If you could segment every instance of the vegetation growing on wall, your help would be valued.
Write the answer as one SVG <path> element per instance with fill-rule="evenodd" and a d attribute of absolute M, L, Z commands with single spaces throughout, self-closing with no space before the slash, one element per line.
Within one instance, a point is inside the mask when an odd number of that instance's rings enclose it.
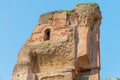
<path fill-rule="evenodd" d="M 70 13 L 70 10 L 66 10 L 67 15 L 70 15 L 71 11 Z"/>
<path fill-rule="evenodd" d="M 90 2 L 92 3 L 80 3 L 82 4 L 78 3 L 76 5 L 77 8 L 78 6 L 86 4 L 87 5 L 88 4 L 95 5 L 93 6 L 99 7 L 99 4 L 95 2 Z"/>
<path fill-rule="evenodd" d="M 50 40 L 49 42 L 48 40 L 48 46 L 52 45 L 51 44 Z"/>
<path fill-rule="evenodd" d="M 87 3 L 93 5 L 97 7 L 99 7 L 99 4 L 97 3 Z"/>
<path fill-rule="evenodd" d="M 78 3 L 77 2 L 76 7 L 80 6 L 80 3 Z"/>

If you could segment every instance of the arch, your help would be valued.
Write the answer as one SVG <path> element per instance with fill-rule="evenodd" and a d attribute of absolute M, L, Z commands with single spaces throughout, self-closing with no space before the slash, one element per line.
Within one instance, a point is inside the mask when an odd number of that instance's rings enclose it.
<path fill-rule="evenodd" d="M 45 40 L 50 40 L 50 29 L 46 29 L 44 32 L 44 40 L 47 41 Z"/>

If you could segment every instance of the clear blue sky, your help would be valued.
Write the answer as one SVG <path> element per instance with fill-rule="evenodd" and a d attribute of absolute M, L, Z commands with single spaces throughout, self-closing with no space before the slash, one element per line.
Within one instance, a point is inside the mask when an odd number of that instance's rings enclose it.
<path fill-rule="evenodd" d="M 30 36 L 35 26 L 37 25 L 38 21 L 40 15 L 47 12 L 57 10 L 62 10 L 71 9 L 75 7 L 76 3 L 81 2 L 79 3 L 91 2 L 95 2 L 99 3 L 102 12 L 103 20 L 102 18 L 100 42 L 101 54 L 101 80 L 105 80 L 105 78 L 110 77 L 120 77 L 120 24 L 119 26 L 120 20 L 120 0 L 76 0 L 0 0 L 0 65 L 0 80 L 11 80 L 12 73 L 14 65 L 16 64 L 17 60 L 18 53 L 21 48 L 25 42 Z"/>

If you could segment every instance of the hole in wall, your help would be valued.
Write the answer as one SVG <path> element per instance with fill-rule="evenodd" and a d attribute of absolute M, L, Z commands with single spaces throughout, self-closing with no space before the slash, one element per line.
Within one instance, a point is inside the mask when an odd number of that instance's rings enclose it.
<path fill-rule="evenodd" d="M 95 23 L 97 20 L 97 18 L 95 18 Z"/>
<path fill-rule="evenodd" d="M 17 77 L 19 77 L 19 74 L 17 74 Z"/>
<path fill-rule="evenodd" d="M 46 29 L 44 33 L 45 34 L 44 37 L 45 42 L 46 40 L 50 40 L 50 29 Z"/>

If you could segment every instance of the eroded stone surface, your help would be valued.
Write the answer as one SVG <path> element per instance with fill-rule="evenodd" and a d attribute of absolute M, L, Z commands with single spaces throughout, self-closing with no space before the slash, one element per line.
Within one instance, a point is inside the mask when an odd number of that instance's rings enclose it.
<path fill-rule="evenodd" d="M 108 78 L 105 80 L 119 80 L 119 78 Z"/>
<path fill-rule="evenodd" d="M 81 5 L 71 10 L 69 15 L 64 11 L 57 11 L 51 12 L 41 15 L 38 25 L 35 28 L 31 36 L 24 45 L 21 49 L 18 56 L 18 61 L 16 65 L 15 66 L 12 77 L 12 80 L 99 80 L 100 64 L 100 57 L 99 42 L 100 28 L 101 18 L 101 14 L 99 8 L 94 5 L 87 4 L 85 5 Z"/>

